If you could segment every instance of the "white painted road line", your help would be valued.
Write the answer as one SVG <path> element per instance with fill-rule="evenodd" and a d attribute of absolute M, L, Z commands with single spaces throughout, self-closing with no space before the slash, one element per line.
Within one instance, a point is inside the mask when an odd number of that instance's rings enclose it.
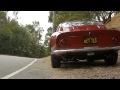
<path fill-rule="evenodd" d="M 5 76 L 6 77 L 0 78 L 3 79 L 7 79 L 13 76 L 22 71 L 30 66 L 36 61 L 38 60 L 36 58 L 35 60 L 26 66 L 10 74 Z"/>

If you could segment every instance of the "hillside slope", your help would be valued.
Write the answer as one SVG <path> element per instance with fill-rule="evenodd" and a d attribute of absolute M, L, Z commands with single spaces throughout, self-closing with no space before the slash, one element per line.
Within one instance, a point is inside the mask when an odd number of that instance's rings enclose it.
<path fill-rule="evenodd" d="M 112 29 L 110 28 L 120 30 L 120 13 L 119 13 L 117 14 L 112 18 L 110 22 L 105 25 L 108 29 Z"/>

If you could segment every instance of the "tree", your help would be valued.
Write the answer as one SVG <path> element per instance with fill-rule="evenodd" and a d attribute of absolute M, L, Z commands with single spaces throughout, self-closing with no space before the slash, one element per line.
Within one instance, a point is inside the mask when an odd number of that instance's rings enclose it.
<path fill-rule="evenodd" d="M 7 12 L 1 11 L 0 12 L 0 26 L 5 25 L 7 22 L 7 16 L 6 18 Z"/>
<path fill-rule="evenodd" d="M 94 17 L 95 18 L 99 21 L 103 22 L 103 24 L 105 24 L 111 21 L 112 15 L 113 17 L 116 12 L 114 11 L 94 11 L 96 12 L 92 12 Z"/>
<path fill-rule="evenodd" d="M 13 14 L 15 16 L 15 20 L 19 19 L 18 18 L 18 16 L 17 16 L 19 12 L 18 11 L 14 11 Z"/>
<path fill-rule="evenodd" d="M 79 20 L 96 20 L 104 23 L 105 24 L 109 22 L 110 20 L 111 22 L 111 17 L 115 15 L 115 14 L 119 12 L 117 11 L 56 11 L 55 19 L 56 17 L 55 21 L 56 19 L 55 23 L 57 28 L 58 24 L 66 21 Z M 52 22 L 53 22 L 53 13 L 51 10 L 49 13 L 49 20 L 47 21 Z"/>
<path fill-rule="evenodd" d="M 50 37 L 52 34 L 52 27 L 49 27 L 47 30 L 46 36 L 45 37 L 44 46 L 46 49 L 45 48 L 46 56 L 50 54 Z"/>
<path fill-rule="evenodd" d="M 18 21 L 15 19 L 13 19 L 7 18 L 7 12 L 0 12 L 0 53 L 5 54 L 15 55 L 22 56 L 30 57 L 35 58 L 43 57 L 45 54 L 45 50 L 44 46 L 43 46 L 38 43 L 41 38 L 42 35 L 41 34 L 43 30 L 43 29 L 44 28 L 40 27 L 39 22 L 33 22 L 33 24 L 32 25 L 28 25 L 24 26 L 23 25 L 19 25 Z M 16 16 L 16 18 L 18 13 L 17 12 L 13 14 L 17 15 Z"/>
<path fill-rule="evenodd" d="M 30 24 L 29 24 L 25 26 L 28 32 L 29 31 L 30 32 L 32 39 L 33 37 L 35 41 L 38 45 L 39 43 L 39 42 L 41 39 L 42 35 L 41 35 L 43 32 L 44 31 L 42 27 L 40 27 L 40 23 L 38 21 L 34 21 L 32 25 Z"/>
<path fill-rule="evenodd" d="M 54 23 L 56 23 L 56 27 L 57 27 L 59 23 L 67 21 L 78 20 L 89 20 L 93 17 L 92 16 L 89 12 L 90 11 L 56 11 L 56 17 L 55 15 L 56 19 L 55 18 L 56 22 Z M 51 11 L 50 14 L 51 16 L 49 16 L 49 22 L 52 22 L 52 17 L 51 19 L 52 15 L 53 15 Z"/>

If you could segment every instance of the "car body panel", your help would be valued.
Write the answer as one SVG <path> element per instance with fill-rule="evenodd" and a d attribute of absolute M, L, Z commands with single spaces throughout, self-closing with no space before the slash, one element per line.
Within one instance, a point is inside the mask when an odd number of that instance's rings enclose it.
<path fill-rule="evenodd" d="M 81 24 L 81 21 L 74 21 L 70 22 L 66 22 L 59 24 L 57 31 L 52 34 L 50 40 L 50 44 L 51 54 L 54 54 L 60 56 L 67 54 L 65 53 L 70 53 L 79 55 L 88 54 L 88 56 L 90 52 L 96 53 L 103 52 L 107 52 L 105 53 L 112 52 L 118 52 L 116 51 L 120 50 L 120 31 L 116 30 L 109 30 L 102 24 L 98 22 L 94 21 L 83 21 Z M 86 24 L 87 23 L 89 24 Z"/>

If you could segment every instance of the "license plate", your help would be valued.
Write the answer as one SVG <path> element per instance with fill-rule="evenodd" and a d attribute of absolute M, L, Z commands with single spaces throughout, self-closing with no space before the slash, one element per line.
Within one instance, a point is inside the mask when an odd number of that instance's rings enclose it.
<path fill-rule="evenodd" d="M 83 41 L 84 44 L 96 44 L 97 42 L 97 37 L 85 37 Z"/>

